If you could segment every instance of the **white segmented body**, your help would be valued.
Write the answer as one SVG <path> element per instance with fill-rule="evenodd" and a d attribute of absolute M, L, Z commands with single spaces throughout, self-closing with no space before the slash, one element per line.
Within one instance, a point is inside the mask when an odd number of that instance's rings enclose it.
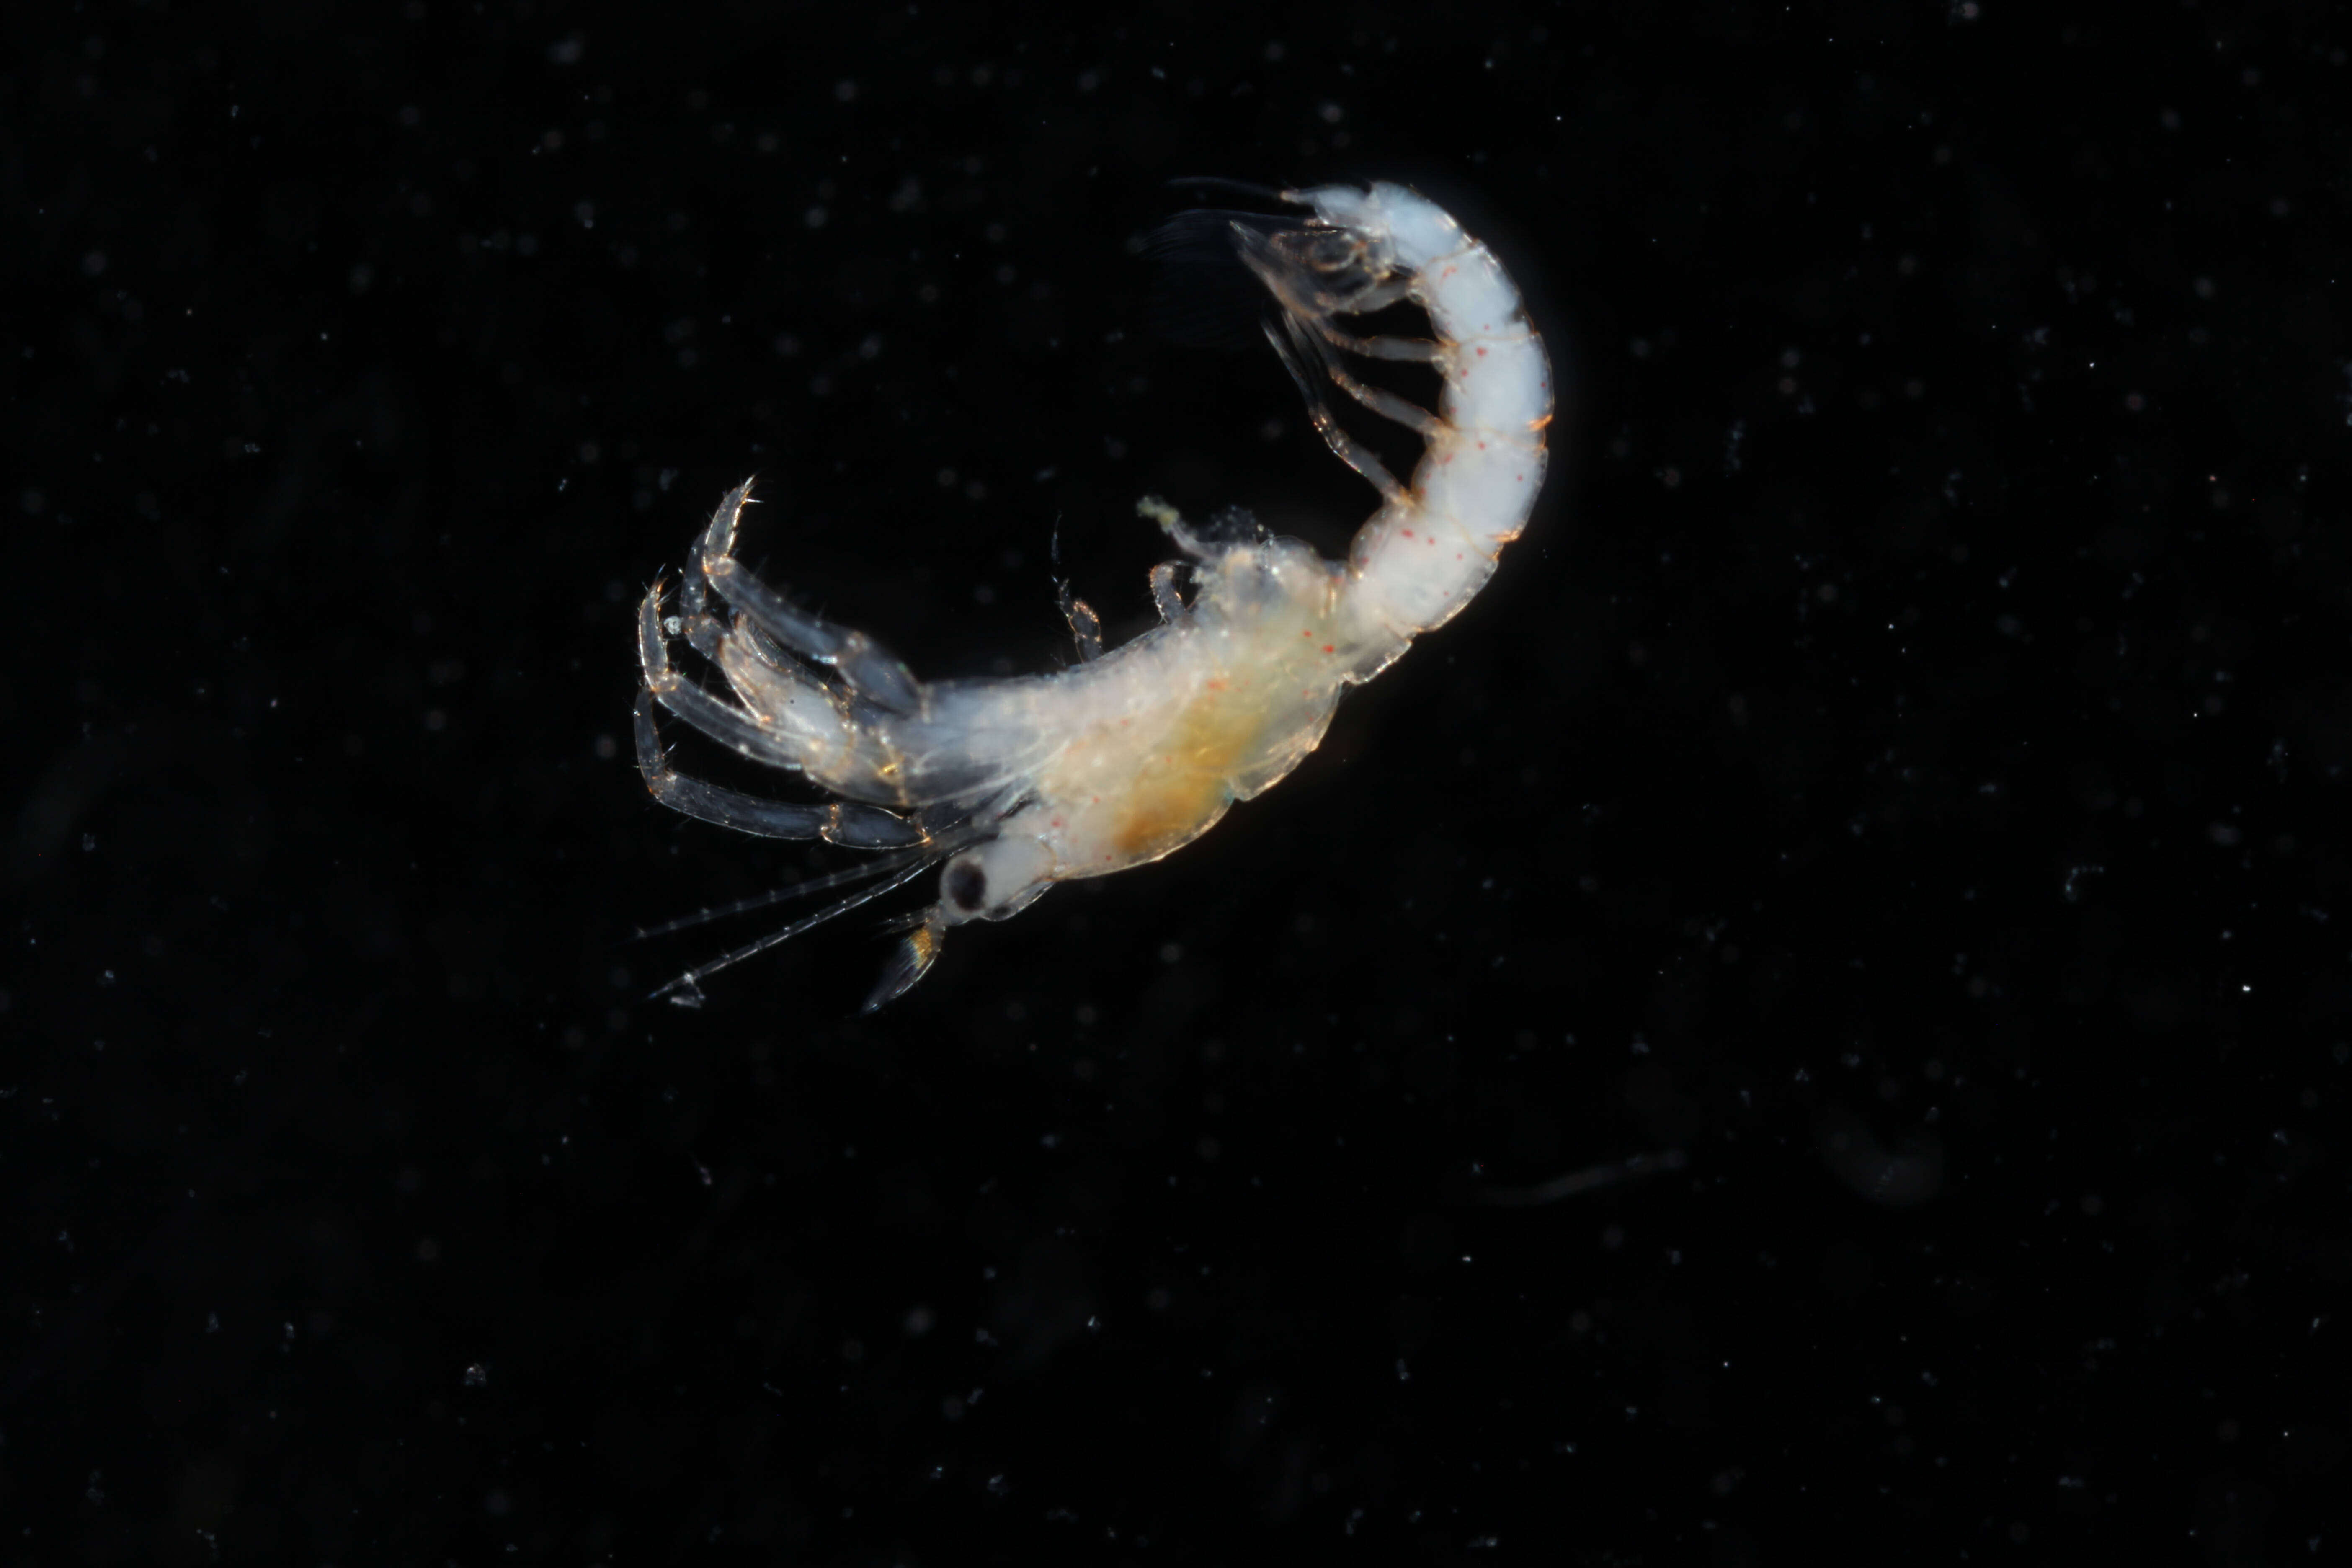
<path fill-rule="evenodd" d="M 1360 531 L 1349 550 L 1349 597 L 1361 639 L 1387 655 L 1358 677 L 1366 679 L 1402 652 L 1413 637 L 1453 618 L 1492 574 L 1502 547 L 1518 536 L 1529 514 L 1545 472 L 1552 395 L 1549 364 L 1540 340 L 1526 319 L 1517 290 L 1490 251 L 1435 205 L 1402 187 L 1378 184 L 1365 193 L 1337 186 L 1303 194 L 1324 221 L 1358 232 L 1387 236 L 1394 265 L 1411 277 L 1410 295 L 1430 314 L 1439 351 L 1433 362 L 1442 376 L 1438 429 L 1430 438 L 1409 493 L 1393 499 Z"/>
<path fill-rule="evenodd" d="M 812 837 L 894 852 L 870 867 L 878 885 L 683 975 L 665 991 L 693 1002 L 701 978 L 947 859 L 940 900 L 916 922 L 868 1005 L 880 1005 L 921 977 L 949 926 L 1017 913 L 1055 882 L 1106 874 L 1164 857 L 1283 777 L 1319 743 L 1342 689 L 1370 679 L 1469 602 L 1528 520 L 1544 472 L 1552 391 L 1544 351 L 1499 263 L 1438 206 L 1400 185 L 1286 193 L 1316 221 L 1234 223 L 1232 238 L 1279 307 L 1269 334 L 1300 381 L 1318 426 L 1337 453 L 1382 489 L 1385 500 L 1337 565 L 1295 539 L 1201 540 L 1162 502 L 1140 505 L 1173 536 L 1192 573 L 1192 603 L 1176 594 L 1172 563 L 1152 574 L 1164 625 L 1106 652 L 1089 608 L 1064 599 L 1085 660 L 1054 676 L 924 684 L 867 639 L 801 613 L 737 564 L 732 547 L 749 482 L 725 499 L 689 560 L 678 616 L 665 617 L 659 583 L 640 613 L 639 765 L 656 798 L 698 817 L 767 837 Z M 654 726 L 654 702 L 752 759 L 801 773 L 841 799 L 825 805 L 789 805 L 717 788 L 670 771 Z M 1329 416 L 1309 366 L 1378 413 L 1422 430 L 1427 446 L 1409 488 L 1398 483 Z M 1338 355 L 1429 362 L 1443 378 L 1435 416 L 1353 379 Z M 1435 341 L 1348 338 L 1334 320 L 1410 300 L 1430 314 Z M 670 661 L 669 639 L 679 637 L 719 668 L 733 703 L 688 682 Z"/>

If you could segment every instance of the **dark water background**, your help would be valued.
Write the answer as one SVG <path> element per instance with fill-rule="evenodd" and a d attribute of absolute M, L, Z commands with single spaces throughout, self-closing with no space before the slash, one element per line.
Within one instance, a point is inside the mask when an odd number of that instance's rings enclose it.
<path fill-rule="evenodd" d="M 15 19 L 0 98 L 13 654 L 0 677 L 8 835 L 0 1034 L 0 1563 L 661 1563 L 2164 1561 L 2304 1562 L 2342 1542 L 2352 1404 L 2334 1361 L 2352 1261 L 2340 1129 L 2352 1079 L 2346 885 L 2347 29 L 2322 6 L 2149 6 L 2126 27 L 2072 5 L 1142 9 L 1068 27 L 935 5 L 688 13 L 430 0 L 404 7 L 79 8 Z M 1202 174 L 1278 182 L 1406 178 L 1462 215 L 1520 277 L 1561 374 L 1555 472 L 1528 531 L 1472 609 L 1350 701 L 1297 775 L 1164 865 L 1058 891 L 1012 924 L 961 933 L 903 1005 L 856 1016 L 885 942 L 856 920 L 718 979 L 695 1014 L 643 998 L 742 929 L 633 944 L 634 928 L 845 860 L 684 823 L 648 802 L 628 756 L 635 601 L 734 481 L 763 476 L 750 560 L 937 677 L 1055 667 L 1050 542 L 1118 637 L 1147 617 L 1145 492 L 1201 512 L 1235 502 L 1336 553 L 1371 499 L 1316 442 L 1272 354 L 1214 355 L 1154 338 L 1138 241 Z"/>

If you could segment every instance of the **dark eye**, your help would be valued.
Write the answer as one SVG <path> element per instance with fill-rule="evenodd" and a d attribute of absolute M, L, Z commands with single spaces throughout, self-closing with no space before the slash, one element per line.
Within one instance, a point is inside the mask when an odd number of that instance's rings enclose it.
<path fill-rule="evenodd" d="M 981 868 L 965 860 L 950 866 L 945 879 L 946 893 L 958 908 L 967 912 L 977 911 L 986 900 L 986 878 Z"/>

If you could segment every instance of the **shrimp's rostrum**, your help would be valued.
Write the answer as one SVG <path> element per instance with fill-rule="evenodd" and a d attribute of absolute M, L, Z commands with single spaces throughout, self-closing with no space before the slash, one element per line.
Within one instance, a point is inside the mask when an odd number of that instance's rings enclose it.
<path fill-rule="evenodd" d="M 1187 604 L 1171 562 L 1151 574 L 1162 625 L 1106 651 L 1092 610 L 1064 595 L 1082 661 L 1052 676 L 926 683 L 869 638 L 804 613 L 743 568 L 733 553 L 749 481 L 726 497 L 690 554 L 672 611 L 667 582 L 656 582 L 639 615 L 643 689 L 635 723 L 641 773 L 656 799 L 690 816 L 758 836 L 825 839 L 882 856 L 821 886 L 870 883 L 823 910 L 680 975 L 664 993 L 690 1004 L 709 974 L 945 862 L 938 901 L 914 919 L 867 1006 L 898 996 L 926 973 L 950 927 L 1016 914 L 1056 882 L 1111 873 L 1167 856 L 1288 773 L 1320 742 L 1343 689 L 1370 679 L 1475 595 L 1528 519 L 1544 473 L 1552 395 L 1547 359 L 1514 286 L 1490 251 L 1430 200 L 1396 184 L 1285 192 L 1309 217 L 1192 215 L 1220 226 L 1275 305 L 1266 332 L 1304 391 L 1312 420 L 1333 451 L 1378 488 L 1382 500 L 1340 563 L 1251 526 L 1200 535 L 1162 501 L 1139 504 L 1171 538 L 1192 576 Z M 752 761 L 800 773 L 835 798 L 822 805 L 786 804 L 714 786 L 673 772 L 655 726 L 655 704 Z M 1422 435 L 1425 450 L 1407 486 L 1331 416 L 1326 384 Z M 1434 414 L 1357 379 L 1346 357 L 1429 363 L 1442 378 Z M 1410 301 L 1428 314 L 1433 338 L 1352 337 L 1339 320 Z M 721 674 L 731 700 L 687 678 L 671 656 L 681 640 Z"/>

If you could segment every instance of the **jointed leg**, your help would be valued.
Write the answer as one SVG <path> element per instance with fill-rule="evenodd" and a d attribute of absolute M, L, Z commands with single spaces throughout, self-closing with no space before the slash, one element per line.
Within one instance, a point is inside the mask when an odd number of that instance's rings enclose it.
<path fill-rule="evenodd" d="M 641 605 L 639 634 L 641 661 L 646 693 L 701 732 L 754 761 L 796 772 L 803 765 L 798 752 L 787 749 L 753 717 L 710 696 L 670 663 L 661 624 L 660 605 L 664 586 L 657 582 Z"/>
<path fill-rule="evenodd" d="M 1327 321 L 1318 318 L 1311 322 L 1321 336 L 1308 336 L 1296 317 L 1291 319 L 1292 334 L 1303 353 L 1309 351 L 1329 380 L 1369 409 L 1413 430 L 1428 441 L 1444 429 L 1443 423 L 1425 410 L 1398 395 L 1363 383 L 1349 373 L 1337 347 L 1349 341 L 1331 329 Z M 1384 340 L 1402 343 L 1406 340 Z"/>
<path fill-rule="evenodd" d="M 1362 289 L 1335 306 L 1335 311 L 1354 314 L 1370 314 L 1405 301 L 1412 297 L 1412 280 L 1410 277 L 1398 275 Z"/>
<path fill-rule="evenodd" d="M 641 776 L 656 800 L 683 815 L 754 836 L 783 839 L 821 839 L 852 848 L 884 849 L 918 847 L 929 841 L 923 830 L 880 808 L 848 803 L 809 805 L 776 802 L 713 785 L 676 773 L 669 765 L 656 730 L 652 690 L 641 692 L 635 710 L 635 743 Z"/>
<path fill-rule="evenodd" d="M 1268 324 L 1267 335 L 1297 385 L 1307 405 L 1308 417 L 1335 456 L 1374 485 L 1387 500 L 1397 501 L 1405 498 L 1406 490 L 1374 453 L 1353 438 L 1339 423 L 1306 366 L 1309 354 L 1320 361 L 1325 352 L 1297 316 L 1286 312 L 1281 317 L 1288 342 Z"/>
<path fill-rule="evenodd" d="M 1367 338 L 1357 337 L 1341 331 L 1327 318 L 1318 318 L 1312 321 L 1318 333 L 1336 348 L 1364 358 L 1394 363 L 1434 363 L 1444 355 L 1445 345 L 1432 340 L 1385 335 Z"/>
<path fill-rule="evenodd" d="M 1098 616 L 1087 603 L 1074 595 L 1066 580 L 1055 584 L 1057 604 L 1068 623 L 1082 662 L 1090 662 L 1101 657 L 1104 650 L 1103 634 Z"/>
<path fill-rule="evenodd" d="M 919 685 L 902 661 L 861 632 L 839 627 L 798 609 L 741 566 L 732 554 L 736 525 L 749 492 L 749 480 L 723 500 L 709 526 L 694 549 L 688 563 L 688 575 L 699 577 L 750 621 L 794 654 L 834 669 L 856 693 L 895 711 L 912 711 L 920 704 Z"/>
<path fill-rule="evenodd" d="M 1165 623 L 1173 623 L 1188 613 L 1176 581 L 1181 563 L 1173 562 L 1162 562 L 1150 568 L 1150 591 L 1157 609 Z"/>
<path fill-rule="evenodd" d="M 1370 410 L 1415 431 L 1425 440 L 1433 439 L 1446 427 L 1439 418 L 1403 397 L 1360 382 L 1346 371 L 1335 359 L 1327 360 L 1325 367 L 1330 380 Z"/>

